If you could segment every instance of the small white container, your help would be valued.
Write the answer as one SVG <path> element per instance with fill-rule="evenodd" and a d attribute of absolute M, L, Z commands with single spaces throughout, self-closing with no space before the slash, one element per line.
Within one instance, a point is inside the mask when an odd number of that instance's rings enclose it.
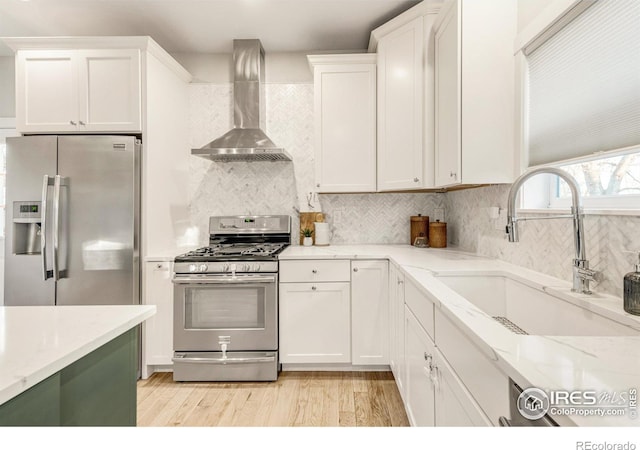
<path fill-rule="evenodd" d="M 329 224 L 325 222 L 314 222 L 315 232 L 315 246 L 328 246 L 330 243 L 330 235 Z"/>
<path fill-rule="evenodd" d="M 312 246 L 313 242 L 313 238 L 311 237 L 304 237 L 303 240 L 303 246 Z"/>

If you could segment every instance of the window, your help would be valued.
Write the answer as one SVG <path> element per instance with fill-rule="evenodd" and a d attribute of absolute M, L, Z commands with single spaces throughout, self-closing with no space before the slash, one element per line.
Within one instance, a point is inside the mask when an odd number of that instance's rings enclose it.
<path fill-rule="evenodd" d="M 525 67 L 523 107 L 524 139 L 529 167 L 554 166 L 566 170 L 578 181 L 585 208 L 596 209 L 640 209 L 640 42 L 636 25 L 640 22 L 640 2 L 636 0 L 582 0 L 549 22 L 546 27 L 524 44 L 522 50 Z M 570 206 L 570 192 L 567 185 L 557 177 L 541 176 L 530 180 L 525 187 L 524 206 L 528 208 L 562 208 Z"/>
<path fill-rule="evenodd" d="M 634 152 L 589 159 L 558 166 L 572 175 L 578 183 L 585 207 L 597 209 L 617 208 L 631 208 L 640 209 L 640 148 L 636 148 Z M 570 192 L 567 185 L 557 177 L 552 177 L 549 192 L 549 207 L 568 207 L 571 203 Z"/>

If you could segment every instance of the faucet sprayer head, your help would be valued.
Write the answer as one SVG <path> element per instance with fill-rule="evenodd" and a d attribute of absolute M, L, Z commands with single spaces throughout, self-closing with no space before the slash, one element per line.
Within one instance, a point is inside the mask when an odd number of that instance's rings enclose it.
<path fill-rule="evenodd" d="M 506 230 L 506 234 L 507 232 L 509 242 L 513 243 L 519 241 L 519 237 L 517 221 L 516 221 L 510 216 L 508 216 L 507 221 Z"/>

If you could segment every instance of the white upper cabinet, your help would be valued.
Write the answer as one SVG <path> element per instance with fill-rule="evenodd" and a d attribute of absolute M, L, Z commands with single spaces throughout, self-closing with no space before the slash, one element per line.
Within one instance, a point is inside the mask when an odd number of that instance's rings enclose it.
<path fill-rule="evenodd" d="M 79 118 L 86 124 L 86 128 L 91 131 L 141 131 L 141 125 L 140 51 L 136 49 L 122 49 L 120 50 L 88 50 L 80 51 L 79 83 L 80 93 Z"/>
<path fill-rule="evenodd" d="M 378 65 L 378 189 L 382 191 L 421 188 L 425 187 L 423 143 L 424 67 L 424 38 L 423 17 L 417 17 L 381 38 L 377 45 Z"/>
<path fill-rule="evenodd" d="M 24 133 L 36 133 L 67 132 L 76 133 L 99 132 L 141 132 L 140 50 L 136 49 L 120 49 L 108 50 L 98 49 L 94 50 L 19 50 L 16 54 L 16 108 L 17 130 Z"/>
<path fill-rule="evenodd" d="M 462 0 L 450 0 L 442 6 L 434 27 L 435 59 L 435 187 L 444 187 L 465 184 L 508 183 L 513 182 L 515 149 L 514 130 L 514 85 L 515 81 L 513 47 L 517 23 L 517 3 L 510 0 L 497 0 L 490 2 L 482 2 Z"/>
<path fill-rule="evenodd" d="M 353 55 L 309 55 L 308 59 L 313 68 L 314 78 L 315 150 L 315 183 L 317 192 L 376 192 L 376 58 L 374 54 L 355 54 Z"/>
<path fill-rule="evenodd" d="M 17 53 L 16 68 L 16 114 L 17 118 L 16 127 L 19 132 L 41 131 L 45 132 L 64 131 L 76 131 L 78 124 L 78 88 L 77 51 L 22 51 Z"/>

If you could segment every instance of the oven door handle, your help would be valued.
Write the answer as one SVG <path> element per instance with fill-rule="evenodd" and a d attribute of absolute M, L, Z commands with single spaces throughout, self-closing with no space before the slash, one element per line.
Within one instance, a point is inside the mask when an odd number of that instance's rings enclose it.
<path fill-rule="evenodd" d="M 172 281 L 175 284 L 241 284 L 264 283 L 274 283 L 276 280 L 275 276 L 238 276 L 236 277 L 174 277 Z"/>
<path fill-rule="evenodd" d="M 241 364 L 258 363 L 271 362 L 275 361 L 275 356 L 267 356 L 263 357 L 238 357 L 216 358 L 183 357 L 178 357 L 172 358 L 172 362 L 183 363 L 208 364 Z"/>

